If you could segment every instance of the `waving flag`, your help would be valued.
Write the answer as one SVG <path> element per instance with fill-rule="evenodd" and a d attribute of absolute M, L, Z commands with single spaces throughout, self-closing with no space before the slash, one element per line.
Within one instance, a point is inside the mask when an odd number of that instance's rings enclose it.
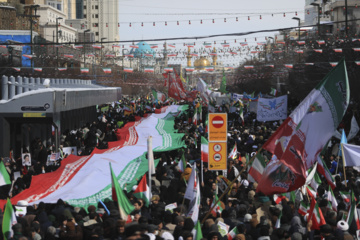
<path fill-rule="evenodd" d="M 112 73 L 111 68 L 103 68 L 104 73 L 111 73 L 111 71 Z"/>
<path fill-rule="evenodd" d="M 351 206 L 349 210 L 346 222 L 347 222 L 350 227 L 352 223 L 352 221 L 355 221 L 357 229 L 358 230 L 360 230 L 360 223 L 358 213 L 356 206 L 357 205 L 356 202 L 354 195 L 354 193 L 352 190 L 351 197 Z"/>
<path fill-rule="evenodd" d="M 135 209 L 134 207 L 124 193 L 122 189 L 121 189 L 117 179 L 112 169 L 111 164 L 109 162 L 111 175 L 112 185 L 112 199 L 117 202 L 120 214 L 120 218 L 127 221 L 127 222 L 131 221 L 130 213 Z"/>
<path fill-rule="evenodd" d="M 197 174 L 196 164 L 194 162 L 194 164 L 191 175 L 189 179 L 186 191 L 184 197 L 185 198 L 190 200 L 189 207 L 189 212 L 187 213 L 187 217 L 190 217 L 196 225 L 198 221 L 199 217 L 200 199 L 200 187 L 199 180 Z"/>
<path fill-rule="evenodd" d="M 16 224 L 17 223 L 17 219 L 12 205 L 10 199 L 7 199 L 7 201 L 3 217 L 2 226 L 2 232 L 5 240 L 8 240 L 12 238 L 13 237 L 13 233 L 12 226 Z"/>
<path fill-rule="evenodd" d="M 161 103 L 165 102 L 166 98 L 166 95 L 163 93 L 154 89 L 152 89 L 152 93 L 154 97 L 154 98 L 156 101 L 160 101 Z"/>
<path fill-rule="evenodd" d="M 208 162 L 208 153 L 209 155 L 208 141 L 205 137 L 201 136 L 201 160 L 204 162 Z"/>
<path fill-rule="evenodd" d="M 305 216 L 308 212 L 310 210 L 310 206 L 307 202 L 301 201 L 299 207 L 298 212 L 301 216 Z"/>
<path fill-rule="evenodd" d="M 133 194 L 136 198 L 140 198 L 143 199 L 146 206 L 147 207 L 149 207 L 151 197 L 151 193 L 149 188 L 147 184 L 146 175 L 144 175 L 138 185 L 138 186 L 133 193 Z"/>
<path fill-rule="evenodd" d="M 212 207 L 211 214 L 215 217 L 217 217 L 217 213 L 220 213 L 221 215 L 222 210 L 223 210 L 221 206 L 221 202 L 219 200 L 218 202 L 218 197 L 215 193 L 214 196 L 213 200 L 211 204 L 211 209 Z M 214 207 L 213 207 L 214 205 L 216 206 Z M 216 205 L 214 204 L 216 203 Z"/>
<path fill-rule="evenodd" d="M 227 239 L 230 240 L 231 240 L 235 239 L 236 235 L 241 233 L 239 231 L 237 228 L 238 227 L 234 227 L 227 235 Z"/>
<path fill-rule="evenodd" d="M 0 161 L 0 186 L 11 184 L 11 182 L 9 174 L 6 169 L 3 161 Z"/>
<path fill-rule="evenodd" d="M 88 73 L 89 71 L 89 69 L 87 68 L 82 68 L 80 69 L 81 73 Z"/>
<path fill-rule="evenodd" d="M 133 72 L 133 68 L 124 68 L 124 72 L 127 72 L 132 73 Z"/>
<path fill-rule="evenodd" d="M 326 223 L 321 210 L 318 205 L 314 197 L 312 195 L 311 200 L 311 201 L 309 213 L 309 219 L 312 219 L 312 229 L 316 229 L 319 230 L 322 225 L 326 224 Z"/>
<path fill-rule="evenodd" d="M 237 144 L 235 143 L 233 148 L 229 154 L 228 158 L 235 159 L 237 155 Z"/>
<path fill-rule="evenodd" d="M 263 146 L 263 148 L 276 155 L 285 166 L 281 169 L 289 174 L 285 177 L 279 178 L 279 176 L 272 175 L 273 179 L 270 181 L 269 176 L 264 174 L 263 178 L 269 180 L 258 186 L 258 191 L 265 191 L 269 194 L 287 192 L 297 189 L 304 184 L 306 177 L 305 171 L 317 161 L 318 155 L 336 130 L 345 112 L 349 102 L 349 87 L 345 61 L 341 60 L 337 66 L 318 84 L 276 131 Z"/>
<path fill-rule="evenodd" d="M 331 186 L 329 186 L 329 189 L 327 195 L 327 199 L 329 202 L 330 204 L 331 202 L 332 209 L 337 212 L 337 208 L 338 204 L 335 196 L 332 190 Z"/>
<path fill-rule="evenodd" d="M 266 166 L 265 160 L 263 156 L 259 153 L 257 154 L 256 154 L 255 158 L 249 170 L 248 179 L 249 181 L 254 182 L 259 182 L 264 171 Z"/>

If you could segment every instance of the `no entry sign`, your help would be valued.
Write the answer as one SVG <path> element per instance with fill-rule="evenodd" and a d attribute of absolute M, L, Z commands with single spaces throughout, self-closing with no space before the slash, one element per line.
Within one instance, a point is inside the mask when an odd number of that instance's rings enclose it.
<path fill-rule="evenodd" d="M 209 113 L 209 141 L 212 142 L 227 142 L 227 114 L 225 113 Z"/>

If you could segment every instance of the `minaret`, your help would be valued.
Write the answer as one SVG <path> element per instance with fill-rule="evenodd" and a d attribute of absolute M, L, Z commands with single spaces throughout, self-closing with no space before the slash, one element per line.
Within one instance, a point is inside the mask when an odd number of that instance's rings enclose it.
<path fill-rule="evenodd" d="M 216 66 L 217 64 L 217 55 L 213 55 L 213 66 Z M 214 46 L 213 51 L 213 53 L 216 53 L 216 49 Z"/>
<path fill-rule="evenodd" d="M 187 63 L 187 67 L 191 67 L 191 62 L 192 56 L 190 54 L 190 47 L 188 47 Z"/>

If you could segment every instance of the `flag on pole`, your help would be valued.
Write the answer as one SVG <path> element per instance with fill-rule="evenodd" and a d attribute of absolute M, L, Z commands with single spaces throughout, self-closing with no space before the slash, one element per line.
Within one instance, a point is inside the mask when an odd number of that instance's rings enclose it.
<path fill-rule="evenodd" d="M 0 186 L 11 184 L 10 176 L 9 175 L 6 169 L 3 161 L 0 161 Z"/>
<path fill-rule="evenodd" d="M 350 200 L 351 195 L 350 192 L 344 191 L 339 191 L 340 194 L 342 198 L 346 204 L 349 204 L 351 199 Z"/>
<path fill-rule="evenodd" d="M 271 90 L 270 94 L 274 96 L 278 95 L 277 94 L 277 89 L 273 88 L 271 88 Z"/>
<path fill-rule="evenodd" d="M 217 217 L 217 213 L 220 213 L 221 215 L 222 210 L 223 210 L 221 206 L 221 202 L 217 200 L 219 199 L 218 198 L 217 194 L 214 194 L 214 196 L 213 200 L 211 204 L 211 209 L 212 207 L 211 214 L 215 217 Z M 214 207 L 213 207 L 216 202 L 217 202 L 216 206 Z"/>
<path fill-rule="evenodd" d="M 104 73 L 111 73 L 112 72 L 111 68 L 103 68 Z"/>
<path fill-rule="evenodd" d="M 331 202 L 332 209 L 337 212 L 337 208 L 338 204 L 335 196 L 332 190 L 331 186 L 329 186 L 329 189 L 327 195 L 327 199 L 329 202 L 330 204 Z"/>
<path fill-rule="evenodd" d="M 189 209 L 190 209 L 187 214 L 187 216 L 191 218 L 195 224 L 197 223 L 199 214 L 200 200 L 200 186 L 198 176 L 197 174 L 196 163 L 194 163 L 190 177 L 188 181 L 187 187 L 184 196 L 185 199 L 189 199 L 190 200 Z"/>
<path fill-rule="evenodd" d="M 279 216 L 278 217 L 278 218 L 275 224 L 275 229 L 279 229 L 281 227 L 281 223 L 282 211 L 281 211 Z"/>
<path fill-rule="evenodd" d="M 5 240 L 11 239 L 13 237 L 13 233 L 12 226 L 16 224 L 17 222 L 16 216 L 13 207 L 9 198 L 8 197 L 4 212 L 2 224 L 2 229 L 3 235 Z"/>
<path fill-rule="evenodd" d="M 319 154 L 317 159 L 318 159 L 317 171 L 322 175 L 324 176 L 328 183 L 331 187 L 333 190 L 336 186 L 334 178 L 333 178 L 331 173 L 327 167 L 326 164 Z"/>
<path fill-rule="evenodd" d="M 201 160 L 204 162 L 208 162 L 208 156 L 209 152 L 208 141 L 205 137 L 201 136 Z"/>
<path fill-rule="evenodd" d="M 235 159 L 237 155 L 237 144 L 235 143 L 233 148 L 229 154 L 228 158 Z"/>
<path fill-rule="evenodd" d="M 111 163 L 109 163 L 111 173 L 112 191 L 112 199 L 117 202 L 121 219 L 125 220 L 127 222 L 131 222 L 131 219 L 130 214 L 134 209 L 134 207 L 128 199 L 121 188 L 115 175 L 112 169 Z"/>
<path fill-rule="evenodd" d="M 185 172 L 186 166 L 187 166 L 184 154 L 184 153 L 183 151 L 182 156 L 178 163 L 180 173 L 181 172 Z"/>
<path fill-rule="evenodd" d="M 228 240 L 232 240 L 235 239 L 235 238 L 237 234 L 240 234 L 239 229 L 238 231 L 237 227 L 235 227 L 228 233 L 227 234 L 227 238 Z"/>
<path fill-rule="evenodd" d="M 195 108 L 194 114 L 192 119 L 192 123 L 195 125 L 199 124 L 198 123 L 197 114 L 197 108 Z"/>
<path fill-rule="evenodd" d="M 166 98 L 166 95 L 163 93 L 154 89 L 152 89 L 152 93 L 156 101 L 160 101 L 161 103 L 165 102 Z"/>
<path fill-rule="evenodd" d="M 322 225 L 326 224 L 326 223 L 321 210 L 318 206 L 318 205 L 314 197 L 312 195 L 311 200 L 311 201 L 309 213 L 309 219 L 311 219 L 313 224 L 312 225 L 312 229 L 315 229 L 319 230 Z M 309 195 L 311 196 L 310 193 Z"/>
<path fill-rule="evenodd" d="M 34 68 L 33 67 L 34 71 L 42 72 L 42 68 Z"/>
<path fill-rule="evenodd" d="M 82 68 L 80 69 L 81 73 L 89 73 L 89 69 L 87 68 Z"/>
<path fill-rule="evenodd" d="M 199 221 L 195 224 L 195 229 L 194 227 L 195 233 L 195 239 L 193 240 L 202 240 L 203 238 L 202 230 L 201 229 L 201 225 Z"/>
<path fill-rule="evenodd" d="M 151 197 L 151 193 L 147 184 L 146 175 L 144 175 L 139 183 L 137 187 L 133 193 L 133 194 L 136 198 L 140 198 L 144 200 L 146 207 L 149 207 Z"/>
<path fill-rule="evenodd" d="M 259 153 L 255 155 L 255 157 L 253 162 L 249 170 L 248 180 L 252 182 L 259 182 L 264 171 L 266 166 L 265 160 L 263 156 Z"/>
<path fill-rule="evenodd" d="M 351 144 L 342 143 L 342 150 L 343 162 L 344 166 L 351 167 L 360 166 L 360 146 Z"/>
<path fill-rule="evenodd" d="M 307 202 L 301 201 L 299 207 L 298 212 L 301 216 L 305 216 L 308 212 L 310 210 L 310 206 Z"/>
<path fill-rule="evenodd" d="M 288 173 L 287 178 L 280 178 L 274 175 L 272 170 L 262 176 L 264 184 L 259 184 L 258 191 L 262 192 L 267 195 L 276 193 L 287 192 L 297 189 L 304 184 L 306 177 L 306 170 L 317 161 L 317 157 L 325 145 L 332 136 L 341 121 L 349 103 L 349 86 L 345 61 L 341 60 L 337 66 L 329 72 L 325 78 L 319 83 L 282 124 L 263 146 L 264 149 L 276 155 L 280 161 L 284 164 L 285 169 Z"/>
<path fill-rule="evenodd" d="M 275 203 L 277 204 L 282 203 L 280 202 L 284 199 L 286 199 L 286 198 L 285 194 L 274 194 L 273 198 Z"/>
<path fill-rule="evenodd" d="M 316 192 L 319 186 L 320 186 L 322 182 L 317 172 L 315 172 L 314 176 L 311 180 L 310 185 Z"/>
<path fill-rule="evenodd" d="M 360 230 L 360 223 L 358 214 L 356 206 L 357 205 L 355 200 L 354 193 L 352 190 L 351 195 L 351 207 L 350 207 L 346 221 L 350 227 L 352 223 L 352 221 L 354 221 L 356 222 L 357 230 Z"/>

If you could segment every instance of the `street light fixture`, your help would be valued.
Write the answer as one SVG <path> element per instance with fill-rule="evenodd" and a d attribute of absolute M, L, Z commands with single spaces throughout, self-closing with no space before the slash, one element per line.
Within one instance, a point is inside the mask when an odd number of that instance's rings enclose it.
<path fill-rule="evenodd" d="M 320 8 L 321 10 L 320 4 L 316 3 L 312 3 L 309 5 L 316 6 L 318 11 L 317 22 L 318 33 L 320 36 Z"/>
<path fill-rule="evenodd" d="M 58 36 L 58 20 L 64 19 L 61 17 L 57 17 L 56 20 L 56 46 L 59 43 L 58 39 L 59 41 Z M 57 57 L 57 67 L 59 66 L 58 61 L 58 47 L 59 46 L 57 46 L 56 47 Z"/>
<path fill-rule="evenodd" d="M 86 58 L 85 60 L 85 46 L 86 48 L 85 41 L 86 41 L 85 38 L 87 32 L 90 32 L 90 29 L 88 29 L 84 31 L 83 34 L 83 51 L 84 57 L 83 55 L 84 61 L 84 68 L 86 67 L 85 64 L 86 66 L 85 62 Z"/>
<path fill-rule="evenodd" d="M 102 60 L 102 52 L 103 44 L 102 46 L 103 40 L 108 39 L 106 38 L 101 38 L 101 54 L 100 52 L 101 56 L 101 62 L 100 60 L 101 67 L 103 65 Z"/>

